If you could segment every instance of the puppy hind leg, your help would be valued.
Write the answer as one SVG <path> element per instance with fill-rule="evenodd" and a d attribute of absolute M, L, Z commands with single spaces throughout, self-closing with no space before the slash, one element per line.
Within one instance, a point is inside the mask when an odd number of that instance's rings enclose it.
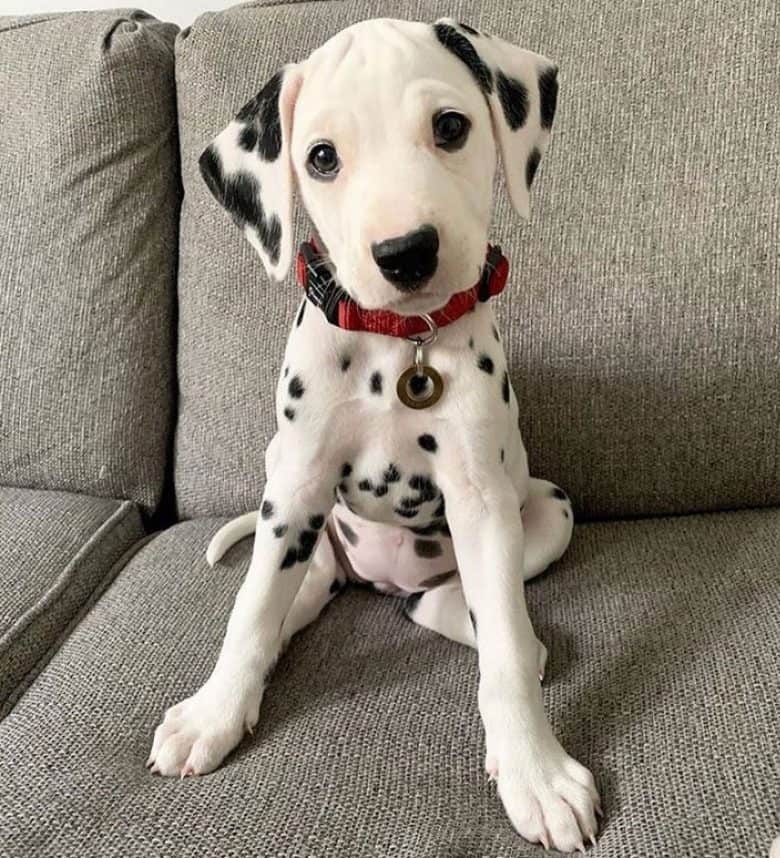
<path fill-rule="evenodd" d="M 548 481 L 530 477 L 528 494 L 522 513 L 522 517 L 525 534 L 524 563 L 523 577 L 525 581 L 536 576 L 561 557 L 570 543 L 574 523 L 571 503 L 567 495 L 559 487 Z"/>
<path fill-rule="evenodd" d="M 337 560 L 329 537 L 326 531 L 316 549 L 305 577 L 295 597 L 282 626 L 282 648 L 286 648 L 293 635 L 314 621 L 329 602 L 345 587 L 346 575 Z"/>
<path fill-rule="evenodd" d="M 435 632 L 450 640 L 473 648 L 477 648 L 478 621 L 468 609 L 459 576 L 455 573 L 449 581 L 431 589 L 413 594 L 405 599 L 404 614 L 411 620 L 422 627 Z M 547 648 L 537 639 L 539 680 L 543 680 L 547 657 Z"/>

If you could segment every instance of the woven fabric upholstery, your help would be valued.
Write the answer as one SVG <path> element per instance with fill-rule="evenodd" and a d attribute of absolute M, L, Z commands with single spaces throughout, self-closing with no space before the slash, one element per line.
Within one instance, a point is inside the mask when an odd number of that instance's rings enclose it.
<path fill-rule="evenodd" d="M 130 503 L 55 492 L 0 487 L 0 714 L 10 705 L 21 684 L 32 678 L 28 675 L 41 665 L 78 611 L 106 578 L 116 562 L 144 533 L 138 508 Z"/>
<path fill-rule="evenodd" d="M 554 58 L 561 66 L 561 90 L 552 147 L 541 163 L 528 226 L 518 224 L 502 188 L 497 199 L 494 234 L 514 264 L 509 288 L 497 303 L 533 471 L 566 487 L 586 517 L 723 508 L 780 501 L 780 361 L 776 358 L 780 329 L 780 206 L 776 189 L 780 186 L 780 37 L 775 0 L 711 0 L 692 15 L 686 6 L 660 0 L 581 3 L 469 3 L 456 0 L 345 0 L 244 6 L 201 17 L 176 43 L 183 181 L 186 191 L 181 232 L 179 377 L 183 399 L 177 439 L 176 481 L 182 515 L 231 514 L 257 506 L 263 482 L 262 453 L 274 429 L 273 390 L 300 289 L 291 283 L 270 286 L 252 249 L 211 197 L 197 170 L 197 157 L 208 142 L 281 63 L 303 58 L 330 35 L 358 19 L 379 15 L 429 20 L 448 13 Z"/>
<path fill-rule="evenodd" d="M 0 213 L 0 483 L 130 499 L 152 510 L 161 494 L 172 411 L 174 333 L 172 319 L 179 191 L 173 70 L 173 38 L 178 29 L 133 11 L 0 19 Z"/>
<path fill-rule="evenodd" d="M 214 570 L 205 564 L 204 547 L 221 522 L 209 520 L 179 524 L 142 547 L 0 726 L 0 852 L 5 858 L 98 856 L 124 858 L 257 855 L 266 858 L 528 858 L 542 854 L 515 836 L 482 769 L 484 748 L 476 701 L 476 653 L 421 629 L 403 618 L 398 599 L 350 589 L 293 642 L 272 676 L 256 730 L 218 772 L 199 779 L 160 779 L 144 769 L 154 728 L 166 708 L 192 692 L 206 679 L 216 658 L 231 604 L 250 559 L 250 540 L 236 546 Z M 552 571 L 526 587 L 535 630 L 551 651 L 544 700 L 556 731 L 572 754 L 591 766 L 602 791 L 606 816 L 596 854 L 601 858 L 763 856 L 780 828 L 778 789 L 780 616 L 780 509 L 580 526 L 571 550 Z"/>

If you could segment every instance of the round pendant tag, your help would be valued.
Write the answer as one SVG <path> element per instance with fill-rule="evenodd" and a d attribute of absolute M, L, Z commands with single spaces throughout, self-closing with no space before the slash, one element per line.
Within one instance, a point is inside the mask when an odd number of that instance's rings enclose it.
<path fill-rule="evenodd" d="M 405 406 L 415 409 L 424 409 L 432 406 L 438 402 L 443 392 L 443 381 L 439 373 L 432 367 L 425 365 L 413 365 L 403 372 L 397 383 L 397 395 Z"/>

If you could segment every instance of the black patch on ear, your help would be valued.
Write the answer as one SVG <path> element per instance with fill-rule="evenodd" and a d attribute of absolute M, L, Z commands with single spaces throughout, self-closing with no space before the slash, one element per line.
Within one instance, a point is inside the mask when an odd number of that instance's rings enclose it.
<path fill-rule="evenodd" d="M 474 36 L 478 36 L 480 35 L 479 31 L 467 24 L 463 22 L 458 22 L 458 26 L 464 31 Z"/>
<path fill-rule="evenodd" d="M 540 97 L 540 119 L 542 128 L 549 130 L 552 126 L 557 104 L 558 83 L 557 79 L 558 69 L 554 66 L 547 69 L 539 75 L 538 81 Z"/>
<path fill-rule="evenodd" d="M 506 121 L 511 130 L 516 131 L 524 125 L 528 116 L 529 102 L 528 92 L 525 86 L 520 80 L 506 76 L 500 70 L 496 77 L 496 83 L 497 91 Z"/>
<path fill-rule="evenodd" d="M 280 71 L 271 78 L 259 93 L 240 110 L 235 119 L 249 123 L 254 127 L 256 134 L 256 142 L 260 156 L 267 161 L 274 161 L 279 157 L 282 145 L 281 125 L 279 111 L 279 97 L 284 73 Z"/>
<path fill-rule="evenodd" d="M 242 129 L 238 140 L 240 147 L 249 152 L 253 151 L 257 145 L 258 139 L 257 131 L 253 125 L 247 125 Z"/>
<path fill-rule="evenodd" d="M 526 183 L 528 188 L 530 189 L 539 165 L 541 158 L 541 154 L 538 148 L 534 148 L 529 155 L 526 167 Z"/>
<path fill-rule="evenodd" d="M 266 217 L 261 200 L 259 182 L 255 177 L 242 170 L 231 176 L 226 176 L 222 168 L 221 158 L 213 145 L 205 150 L 199 160 L 199 167 L 205 182 L 216 199 L 231 215 L 235 223 L 242 229 L 247 223 L 256 229 L 262 245 L 274 265 L 278 263 L 280 252 L 282 229 L 279 219 L 274 215 Z"/>
<path fill-rule="evenodd" d="M 482 91 L 487 95 L 491 94 L 493 90 L 493 77 L 490 70 L 480 57 L 468 38 L 451 26 L 443 23 L 436 23 L 434 27 L 435 34 L 439 42 L 466 65 Z"/>

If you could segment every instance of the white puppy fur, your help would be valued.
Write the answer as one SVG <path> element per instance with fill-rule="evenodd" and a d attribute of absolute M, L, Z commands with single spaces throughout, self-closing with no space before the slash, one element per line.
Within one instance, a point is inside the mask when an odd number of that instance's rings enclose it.
<path fill-rule="evenodd" d="M 478 649 L 480 676 L 478 702 L 486 734 L 487 764 L 512 824 L 526 839 L 571 852 L 596 836 L 599 799 L 592 775 L 561 748 L 545 716 L 539 679 L 547 652 L 537 641 L 525 606 L 523 582 L 562 555 L 571 538 L 572 516 L 567 496 L 549 483 L 531 478 L 518 424 L 520 406 L 510 385 L 490 302 L 443 328 L 425 358 L 444 378 L 444 396 L 432 409 L 410 410 L 395 395 L 395 380 L 410 364 L 414 350 L 405 339 L 335 328 L 311 303 L 301 307 L 290 333 L 276 400 L 279 429 L 266 453 L 267 484 L 261 509 L 225 525 L 207 549 L 212 565 L 232 543 L 255 532 L 251 566 L 238 594 L 216 666 L 202 689 L 169 710 L 155 734 L 149 765 L 164 775 L 204 774 L 216 768 L 257 720 L 266 677 L 291 636 L 317 616 L 347 578 L 324 526 L 333 504 L 345 502 L 344 473 L 372 475 L 397 462 L 403 471 L 428 474 L 443 494 L 459 575 L 413 599 L 409 614 L 418 623 Z M 527 216 L 530 182 L 549 138 L 558 72 L 549 60 L 447 19 L 431 25 L 391 20 L 364 21 L 335 36 L 303 62 L 285 67 L 219 136 L 200 159 L 205 180 L 257 249 L 270 275 L 280 279 L 292 260 L 291 205 L 296 186 L 343 288 L 364 308 L 414 315 L 433 311 L 476 282 L 484 264 L 497 149 L 501 154 L 511 198 L 520 215 Z M 378 269 L 371 245 L 415 230 L 433 224 L 440 238 L 436 271 L 419 289 L 399 289 Z M 364 519 L 402 525 L 393 490 L 384 493 L 351 492 L 351 509 Z M 436 123 L 442 111 L 459 113 L 471 123 L 464 138 L 442 145 Z M 315 163 L 336 168 L 323 174 L 312 167 L 312 152 L 325 143 Z M 415 526 L 434 521 L 433 512 L 421 509 Z"/>

